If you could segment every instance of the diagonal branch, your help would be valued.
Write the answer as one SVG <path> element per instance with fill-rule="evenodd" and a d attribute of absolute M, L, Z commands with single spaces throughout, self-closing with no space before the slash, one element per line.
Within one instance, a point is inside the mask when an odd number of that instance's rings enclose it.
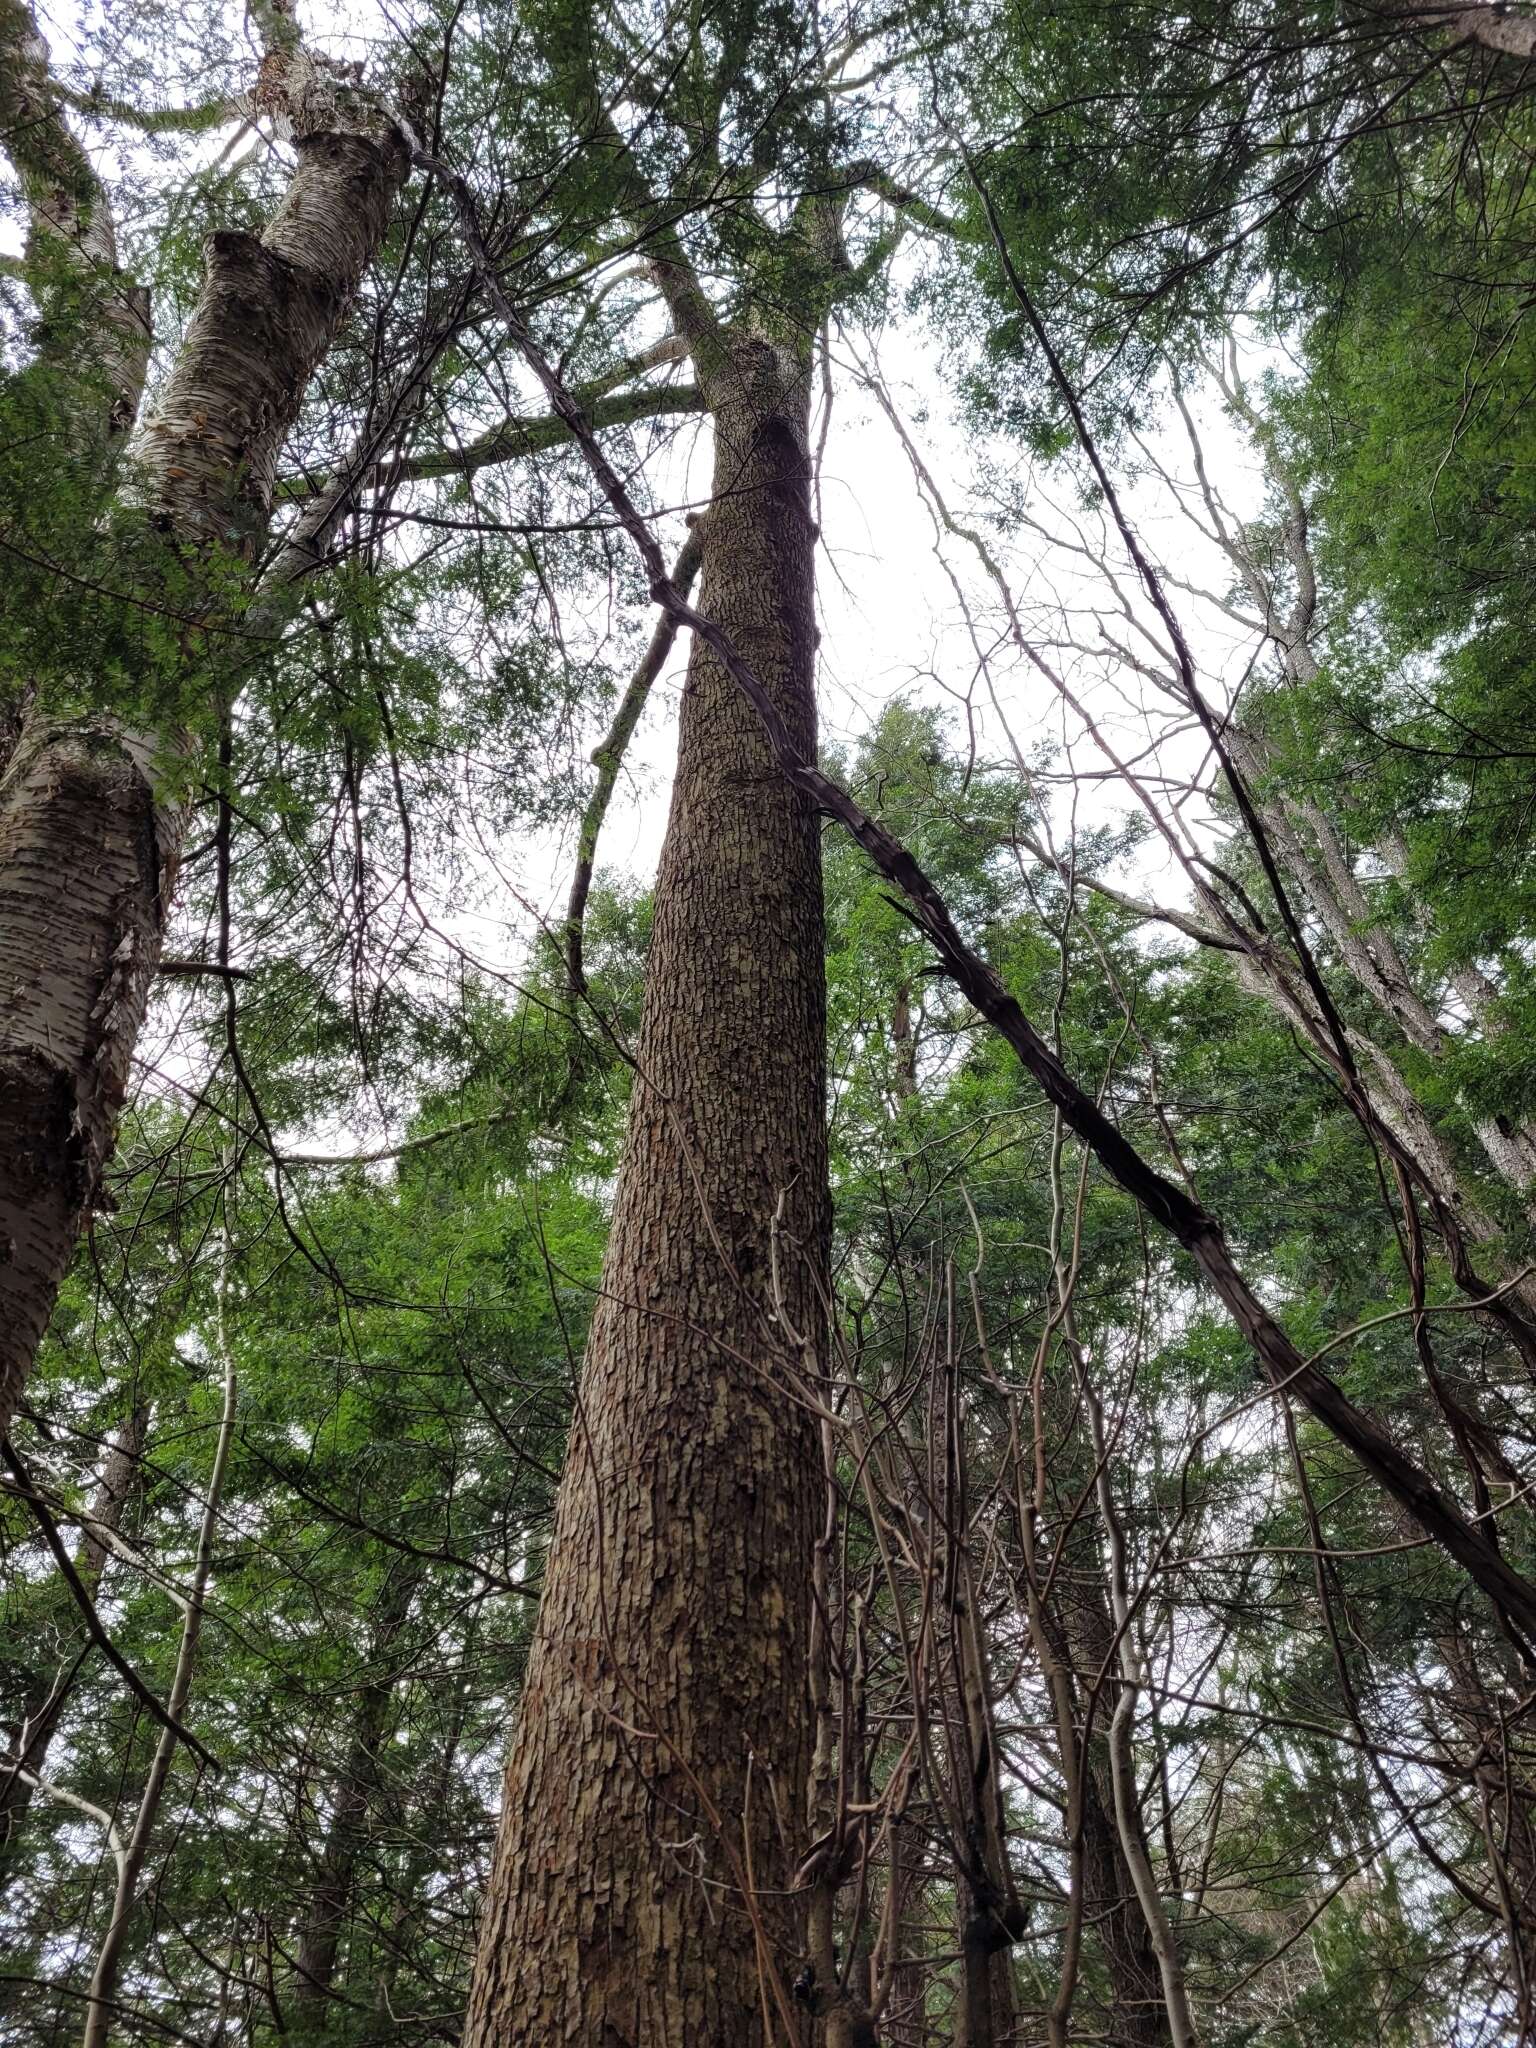
<path fill-rule="evenodd" d="M 583 994 L 588 990 L 582 955 L 584 913 L 591 884 L 597 843 L 627 747 L 653 687 L 670 653 L 677 631 L 677 619 L 664 610 L 657 622 L 652 638 L 621 700 L 607 736 L 591 757 L 599 772 L 582 817 L 578 839 L 577 860 L 568 901 L 563 940 L 568 976 L 574 992 Z M 670 582 L 683 598 L 687 596 L 703 558 L 699 524 L 695 521 L 673 567 Z"/>
<path fill-rule="evenodd" d="M 108 1636 L 90 1594 L 83 1583 L 54 1520 L 13 1445 L 0 1442 L 0 1459 L 9 1471 L 17 1493 L 28 1506 L 80 1612 L 93 1642 L 167 1736 L 185 1743 L 207 1768 L 216 1773 L 222 1769 L 217 1759 L 149 1689 Z"/>
<path fill-rule="evenodd" d="M 1118 1184 L 1187 1251 L 1254 1352 L 1275 1394 L 1293 1393 L 1366 1470 L 1467 1573 L 1526 1639 L 1536 1634 L 1536 1584 L 1509 1564 L 1488 1534 L 1465 1516 L 1457 1502 L 1300 1350 L 1267 1310 L 1235 1263 L 1218 1220 L 1147 1161 L 1069 1072 L 989 965 L 963 939 L 942 896 L 910 852 L 834 781 L 804 757 L 759 677 L 724 632 L 685 601 L 671 584 L 659 546 L 575 402 L 497 280 L 470 189 L 454 170 L 418 149 L 417 166 L 443 180 L 453 200 L 467 247 L 494 308 L 578 441 L 598 482 L 643 559 L 656 603 L 708 645 L 758 716 L 783 775 L 821 811 L 839 821 L 905 899 L 904 911 L 930 942 L 946 974 L 1004 1039 L 1063 1119 Z M 1536 1669 L 1536 1651 L 1516 1633 L 1521 1655 Z"/>

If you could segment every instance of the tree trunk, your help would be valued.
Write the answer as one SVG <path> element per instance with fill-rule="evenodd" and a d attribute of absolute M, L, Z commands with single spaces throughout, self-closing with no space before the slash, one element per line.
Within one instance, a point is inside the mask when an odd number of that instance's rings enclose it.
<path fill-rule="evenodd" d="M 1110 2005 L 1108 2037 L 1114 2048 L 1165 2048 L 1170 2033 L 1156 1956 L 1124 1854 L 1114 1816 L 1108 1739 L 1099 1734 L 1088 1744 L 1085 1759 L 1082 1820 L 1085 1915 L 1097 1938 L 1109 1983 Z"/>
<path fill-rule="evenodd" d="M 18 1872 L 17 1843 L 34 1795 L 33 1777 L 47 1777 L 47 1755 L 72 1689 L 65 1669 L 51 1673 L 38 1667 L 21 1689 L 22 1712 L 16 1729 L 14 1755 L 0 1762 L 0 1895 Z M 89 1521 L 77 1557 L 77 1570 L 86 1590 L 94 1595 L 110 1552 L 110 1538 L 120 1532 L 124 1509 L 138 1484 L 148 1416 L 147 1403 L 133 1407 L 112 1441 L 89 1511 Z M 84 1634 L 72 1602 L 68 1611 L 73 1618 L 71 1649 L 77 1651 Z M 60 1579 L 59 1591 L 67 1601 L 69 1596 Z"/>
<path fill-rule="evenodd" d="M 824 1104 L 824 977 L 819 835 L 814 811 L 780 776 L 755 713 L 707 649 L 695 642 L 682 707 L 678 773 L 660 870 L 634 1101 L 602 1289 L 585 1359 L 534 1652 L 513 1747 L 464 2038 L 465 2048 L 590 2044 L 595 2048 L 741 2048 L 786 2038 L 794 2024 L 773 1977 L 801 1953 L 800 1912 L 785 1896 L 807 1794 L 811 1563 L 822 1482 L 816 1423 L 795 1392 L 819 1373 L 829 1281 Z M 714 499 L 705 520 L 701 607 L 750 658 L 806 754 L 814 754 L 814 535 L 808 499 L 807 388 L 799 363 L 764 342 L 736 335 L 710 386 L 715 425 Z"/>
<path fill-rule="evenodd" d="M 381 1755 L 397 1675 L 395 1643 L 406 1620 L 422 1571 L 421 1561 L 407 1557 L 391 1575 L 383 1591 L 371 1633 L 370 1658 L 373 1673 L 363 1687 L 345 1759 L 336 1784 L 333 1812 L 316 1868 L 314 1885 L 298 1948 L 294 2005 L 312 2031 L 323 2031 L 329 2017 L 342 1933 L 353 1896 L 359 1858 L 366 1841 L 369 1810 L 381 1783 Z"/>
<path fill-rule="evenodd" d="M 164 771 L 183 742 L 128 734 L 108 718 L 53 717 L 44 709 L 28 719 L 0 784 L 0 1438 L 7 1432 L 78 1236 L 96 1201 L 159 955 L 184 832 L 184 806 L 161 800 Z M 137 463 L 146 521 L 180 558 L 179 611 L 219 556 L 250 560 L 267 523 L 278 457 L 313 374 L 337 333 L 366 266 L 379 250 L 410 158 L 392 123 L 315 67 L 296 41 L 262 65 L 261 104 L 291 124 L 300 154 L 283 203 L 261 237 L 222 229 L 208 238 L 203 290 L 156 417 L 142 436 Z M 192 625 L 178 657 L 184 664 L 205 663 L 209 641 Z M 150 601 L 156 579 L 152 547 L 143 580 Z M 224 577 L 207 577 L 209 604 Z M 211 698 L 220 679 L 204 677 Z"/>
<path fill-rule="evenodd" d="M 926 2015 L 927 1968 L 920 1922 L 925 1889 L 922 1845 L 909 1821 L 892 1827 L 889 1884 L 894 1894 L 894 1947 L 891 1988 L 882 2016 L 882 2034 L 889 2048 L 925 2048 L 927 2036 Z"/>
<path fill-rule="evenodd" d="M 35 280 L 39 319 L 32 336 L 37 358 L 27 375 L 34 386 L 42 385 L 42 430 L 54 438 L 60 461 L 68 463 L 86 517 L 110 475 L 110 461 L 136 420 L 152 340 L 149 298 L 119 267 L 116 224 L 89 156 L 69 128 L 51 74 L 49 49 L 28 0 L 0 0 L 0 139 L 18 175 L 27 214 L 27 267 Z"/>

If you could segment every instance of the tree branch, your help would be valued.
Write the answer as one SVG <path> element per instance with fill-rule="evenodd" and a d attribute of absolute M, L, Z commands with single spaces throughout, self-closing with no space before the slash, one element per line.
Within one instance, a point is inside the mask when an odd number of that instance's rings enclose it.
<path fill-rule="evenodd" d="M 168 1711 L 133 1669 L 107 1635 L 90 1594 L 81 1579 L 47 1507 L 13 1445 L 0 1442 L 0 1459 L 11 1473 L 17 1492 L 32 1512 L 68 1588 L 81 1613 L 93 1642 L 164 1732 L 185 1743 L 208 1769 L 218 1774 L 222 1766 L 181 1721 Z"/>
<path fill-rule="evenodd" d="M 469 251 L 497 313 L 579 443 L 599 483 L 645 564 L 654 600 L 707 644 L 756 712 L 784 777 L 824 813 L 838 820 L 906 900 L 904 911 L 928 939 L 949 978 L 1004 1038 L 1045 1095 L 1117 1183 L 1188 1252 L 1254 1352 L 1275 1394 L 1293 1393 L 1365 1469 L 1478 1584 L 1499 1611 L 1528 1636 L 1536 1636 L 1536 1584 L 1511 1566 L 1488 1535 L 1469 1521 L 1453 1498 L 1299 1349 L 1268 1312 L 1233 1260 L 1217 1219 L 1149 1163 L 1071 1075 L 991 968 L 963 940 L 940 893 L 908 850 L 819 768 L 804 759 L 768 691 L 726 633 L 687 603 L 672 586 L 658 545 L 573 399 L 498 281 L 468 184 L 449 167 L 418 149 L 415 162 L 448 186 Z M 1536 1649 L 1511 1630 L 1522 1657 L 1536 1669 Z"/>
<path fill-rule="evenodd" d="M 661 612 L 650 643 L 619 704 L 608 735 L 591 757 L 599 772 L 582 817 L 578 840 L 577 859 L 568 901 L 563 942 L 569 980 L 576 994 L 585 994 L 587 987 L 582 955 L 584 914 L 592 878 L 597 844 L 623 758 L 651 690 L 668 657 L 676 637 L 677 621 L 669 612 Z M 671 583 L 686 598 L 702 560 L 701 524 L 695 522 L 671 571 Z"/>

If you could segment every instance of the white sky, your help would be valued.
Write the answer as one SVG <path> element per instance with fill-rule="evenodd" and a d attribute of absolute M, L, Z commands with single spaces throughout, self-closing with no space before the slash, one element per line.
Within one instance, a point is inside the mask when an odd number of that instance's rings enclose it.
<path fill-rule="evenodd" d="M 908 458 L 876 403 L 840 372 L 822 475 L 823 548 L 819 564 L 821 733 L 828 743 L 853 743 L 896 696 L 939 705 L 954 713 L 953 731 L 963 743 L 968 706 L 982 763 L 1004 762 L 1010 744 L 989 699 L 956 593 L 935 555 L 934 526 L 917 492 Z M 954 514 L 967 524 L 988 525 L 974 489 L 988 465 L 1017 475 L 1029 459 L 1013 444 L 990 445 L 960 428 L 935 339 L 911 326 L 893 326 L 877 338 L 887 387 Z M 1073 482 L 1058 471 L 1036 480 L 1029 509 L 1044 531 L 1004 542 L 988 531 L 1031 636 L 1042 646 L 1063 637 L 1063 605 L 1072 608 L 1074 637 L 1092 644 L 1098 630 L 1092 611 L 1113 617 L 1116 599 L 1069 551 L 1072 525 L 1053 507 L 1072 503 Z M 490 968 L 514 971 L 530 930 L 527 911 L 509 903 L 499 876 L 545 917 L 559 917 L 569 882 L 570 838 L 535 834 L 490 850 L 481 908 L 452 918 L 454 937 Z M 1056 795 L 1056 831 L 1100 823 L 1136 807 L 1128 789 L 1100 778 L 1106 765 L 1046 681 L 1007 647 L 997 646 L 989 677 L 1014 738 L 1026 754 L 1052 736 L 1091 779 Z M 674 748 L 677 693 L 688 650 L 680 641 L 635 739 L 605 829 L 598 865 L 649 876 L 660 848 Z M 1095 719 L 1125 755 L 1141 756 L 1170 719 L 1167 705 L 1133 671 L 1052 650 Z M 1232 580 L 1225 558 L 1173 509 L 1164 491 L 1126 484 L 1126 501 L 1147 545 L 1185 580 L 1222 592 Z M 1209 467 L 1221 493 L 1243 513 L 1256 509 L 1261 487 L 1251 452 L 1214 404 L 1198 402 Z M 1252 650 L 1216 612 L 1179 598 L 1179 609 L 1218 703 Z M 708 476 L 707 430 L 685 428 L 648 481 L 653 501 L 673 504 L 701 496 Z M 42 12 L 57 62 L 78 51 L 86 64 L 108 17 L 93 0 L 79 8 L 63 0 Z M 946 539 L 944 551 L 975 619 L 995 642 L 1003 624 L 998 600 L 965 543 Z M 1188 892 L 1166 848 L 1150 840 L 1122 882 L 1163 901 L 1183 901 Z M 1171 414 L 1151 444 L 1169 471 L 1190 475 L 1187 444 Z M 1186 737 L 1161 750 L 1162 765 L 1189 776 L 1203 758 L 1201 746 Z M 229 146 L 229 130 L 191 145 L 205 162 Z M 18 224 L 0 221 L 0 247 L 17 247 Z M 368 0 L 346 18 L 376 20 Z M 913 243 L 902 264 L 921 262 L 921 244 Z M 231 9 L 230 28 L 238 37 L 242 16 Z M 870 336 L 854 341 L 867 358 Z"/>

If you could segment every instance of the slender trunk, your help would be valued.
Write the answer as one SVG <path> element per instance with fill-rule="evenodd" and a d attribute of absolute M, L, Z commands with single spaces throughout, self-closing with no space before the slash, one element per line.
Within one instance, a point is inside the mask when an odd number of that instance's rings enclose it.
<path fill-rule="evenodd" d="M 1435 1003 L 1424 998 L 1387 923 L 1373 912 L 1337 824 L 1313 796 L 1291 794 L 1283 788 L 1255 799 L 1272 847 L 1329 932 L 1354 979 L 1419 1050 L 1438 1060 L 1447 1045 Z M 1235 350 L 1229 374 L 1216 377 L 1229 403 L 1246 422 L 1289 509 L 1280 536 L 1295 577 L 1295 597 L 1288 616 L 1280 615 L 1275 585 L 1245 545 L 1216 518 L 1222 544 L 1250 593 L 1292 685 L 1303 690 L 1315 683 L 1321 670 L 1312 646 L 1317 610 L 1317 580 L 1310 547 L 1308 507 L 1270 427 L 1253 407 L 1237 373 Z M 1536 1147 L 1531 1134 L 1500 1117 L 1473 1116 L 1473 1127 L 1491 1166 L 1516 1192 L 1524 1192 L 1536 1176 Z M 1229 728 L 1228 747 L 1255 793 L 1271 777 L 1275 754 L 1262 732 L 1238 720 Z M 1475 1022 L 1485 1025 L 1496 992 L 1473 964 L 1450 976 Z M 1407 865 L 1407 849 L 1400 832 L 1390 826 L 1378 835 L 1377 850 L 1401 879 Z M 1381 1062 L 1391 1055 L 1372 1046 Z"/>
<path fill-rule="evenodd" d="M 891 1909 L 894 1926 L 891 1986 L 882 2015 L 882 2034 L 889 2048 L 925 2048 L 927 2031 L 925 2018 L 927 1973 L 923 1952 L 926 1945 L 920 1924 L 922 1905 L 926 1890 L 921 1843 L 911 1823 L 904 1821 L 891 1829 L 889 1885 L 894 1896 Z"/>
<path fill-rule="evenodd" d="M 814 1878 L 803 1869 L 796 1881 L 807 1884 L 807 1964 L 796 1985 L 798 2000 L 821 2021 L 819 2037 L 825 2048 L 877 2048 L 878 2037 L 865 1997 L 869 1977 L 852 1955 L 841 1965 L 838 1944 L 838 1897 L 862 1859 L 862 1850 L 847 1843 L 842 1833 L 846 1797 L 867 1797 L 868 1787 L 858 1782 L 864 1749 L 846 1682 L 834 1689 L 840 1641 L 841 1601 L 833 1601 L 834 1565 L 840 1521 L 835 1440 L 831 1423 L 822 1421 L 822 1445 L 826 1476 L 825 1519 L 815 1548 L 811 1647 L 807 1662 L 813 1743 L 806 1831 L 821 1847 Z"/>
<path fill-rule="evenodd" d="M 470 1705 L 470 1688 L 467 1682 L 454 1682 L 450 1693 L 451 1705 L 444 1735 L 437 1747 L 431 1776 L 419 1791 L 412 1833 L 414 1838 L 399 1873 L 387 1931 L 381 1933 L 370 2017 L 361 2032 L 357 2048 L 383 2048 L 397 2039 L 398 2029 L 393 2008 L 395 1991 L 413 1920 L 421 1918 L 428 1901 L 423 1887 L 441 1864 L 432 1823 L 446 1811 L 450 1790 L 460 1770 L 460 1749 Z M 472 1622 L 464 1643 L 463 1666 L 467 1669 L 478 1626 Z"/>
<path fill-rule="evenodd" d="M 97 1199 L 163 939 L 185 824 L 185 806 L 162 798 L 165 772 L 182 741 L 127 733 L 105 716 L 74 720 L 41 710 L 28 720 L 0 784 L 0 1437 L 8 1430 L 79 1233 Z M 156 552 L 171 550 L 179 568 L 177 611 L 188 612 L 188 583 L 212 604 L 224 576 L 212 572 L 219 556 L 250 560 L 269 516 L 277 461 L 311 378 L 339 329 L 365 268 L 380 248 L 409 157 L 394 125 L 323 78 L 296 42 L 263 67 L 263 104 L 284 111 L 295 132 L 299 159 L 282 205 L 261 237 L 224 229 L 208 237 L 204 288 L 156 416 L 141 437 L 137 466 L 147 529 L 160 537 L 147 547 L 144 596 L 153 602 Z M 177 660 L 191 668 L 208 661 L 206 635 L 189 625 Z"/>
<path fill-rule="evenodd" d="M 1093 1926 L 1108 1980 L 1111 2000 L 1108 2035 L 1115 2048 L 1164 2048 L 1170 2037 L 1157 1960 L 1129 1870 L 1114 1817 L 1114 1798 L 1108 1738 L 1099 1736 L 1088 1744 L 1083 1805 L 1083 1855 L 1086 1914 Z"/>
<path fill-rule="evenodd" d="M 1449 1732 L 1447 1749 L 1467 1759 L 1484 1836 L 1491 1888 L 1505 1926 L 1511 1980 L 1528 2034 L 1536 2030 L 1536 1797 L 1533 1793 L 1529 1757 L 1522 1754 L 1515 1732 L 1521 1724 L 1513 1673 L 1499 1670 L 1500 1658 L 1480 1655 L 1454 1623 L 1437 1632 L 1437 1647 L 1449 1680 L 1440 1695 Z"/>
<path fill-rule="evenodd" d="M 0 1762 L 0 1895 L 7 1889 L 18 1870 L 17 1842 L 33 1799 L 35 1778 L 47 1776 L 47 1755 L 72 1690 L 69 1672 L 35 1670 L 21 1689 L 24 1707 L 16 1733 L 14 1755 Z M 148 1405 L 139 1403 L 127 1416 L 111 1445 L 89 1510 L 88 1523 L 77 1559 L 77 1569 L 83 1585 L 94 1595 L 109 1553 L 110 1540 L 120 1532 L 124 1509 L 137 1486 L 148 1416 Z M 77 1612 L 71 1607 L 79 1640 L 85 1640 Z"/>
<path fill-rule="evenodd" d="M 127 1844 L 117 1856 L 117 1877 L 111 1916 L 90 1980 L 82 2048 L 108 2048 L 124 1953 L 138 1889 L 179 1740 L 174 1724 L 182 1719 L 191 1691 L 213 1557 L 214 1540 L 236 1419 L 238 1382 L 227 1322 L 229 1266 L 228 1224 L 226 1219 L 217 1311 L 217 1337 L 223 1368 L 221 1413 L 174 1673 L 166 1704 L 169 1723 L 161 1729 Z"/>
<path fill-rule="evenodd" d="M 1197 2037 L 1176 1936 L 1157 1885 L 1141 1814 L 1133 1745 L 1135 1707 L 1144 1680 L 1132 1628 L 1125 1539 L 1114 1494 L 1102 1408 L 1079 1351 L 1080 1386 L 1089 1419 L 1096 1472 L 1096 1490 L 1108 1548 L 1110 1611 L 1116 1633 L 1119 1682 L 1109 1734 L 1111 1788 L 1117 1835 L 1123 1861 L 1135 1891 L 1149 1943 L 1156 1958 L 1169 2031 L 1176 2048 L 1195 2048 Z"/>
<path fill-rule="evenodd" d="M 1124 1833 L 1117 1820 L 1111 1721 L 1115 1708 L 1114 1678 L 1110 1676 L 1095 1709 L 1093 1730 L 1076 1745 L 1080 1778 L 1080 1845 L 1083 1916 L 1100 1951 L 1110 1994 L 1109 2037 L 1115 2048 L 1164 2048 L 1171 2037 L 1157 1956 L 1127 1856 Z M 1080 1681 L 1112 1668 L 1114 1627 L 1102 1572 L 1087 1543 L 1079 1566 L 1060 1575 L 1050 1624 L 1059 1631 Z M 1126 1817 L 1144 1859 L 1148 1855 L 1140 1814 L 1133 1805 Z"/>
<path fill-rule="evenodd" d="M 294 2006 L 313 2030 L 323 2030 L 330 2011 L 329 1993 L 335 1981 L 342 1932 L 353 1896 L 358 1862 L 366 1841 L 369 1809 L 381 1780 L 381 1755 L 395 1684 L 394 1644 L 405 1622 L 421 1575 L 420 1561 L 408 1558 L 386 1584 L 373 1625 L 369 1661 L 373 1674 L 363 1687 L 345 1760 L 336 1785 L 332 1815 L 316 1868 L 315 1881 L 298 1948 Z"/>
<path fill-rule="evenodd" d="M 796 1392 L 819 1373 L 828 1279 L 820 837 L 813 807 L 783 781 L 757 718 L 708 647 L 695 641 L 683 700 L 677 780 L 660 872 L 635 1094 L 602 1289 L 584 1363 L 535 1648 L 512 1750 L 465 2031 L 465 2048 L 572 2041 L 616 2048 L 741 2048 L 787 2037 L 795 2024 L 774 1978 L 802 1949 L 801 1913 L 785 1890 L 807 1794 L 810 1736 L 805 1698 L 812 1558 L 822 1477 L 816 1423 Z M 734 336 L 729 367 L 712 376 L 716 478 L 704 529 L 701 609 L 749 653 L 800 749 L 814 753 L 814 540 L 808 497 L 807 392 L 801 368 L 767 343 Z"/>
<path fill-rule="evenodd" d="M 964 1881 L 959 1887 L 962 1994 L 958 2040 L 962 2048 L 1008 2048 L 1016 2020 L 1011 1948 L 1026 1930 L 1028 1915 L 1018 1895 L 1011 1867 L 979 1581 L 972 1552 L 964 1400 L 956 1377 L 948 1383 L 946 1454 L 950 1469 L 947 1491 L 950 1523 L 960 1534 L 950 1576 L 949 1615 L 958 1738 L 956 1804 L 963 1818 Z M 946 1284 L 953 1299 L 953 1270 Z"/>

